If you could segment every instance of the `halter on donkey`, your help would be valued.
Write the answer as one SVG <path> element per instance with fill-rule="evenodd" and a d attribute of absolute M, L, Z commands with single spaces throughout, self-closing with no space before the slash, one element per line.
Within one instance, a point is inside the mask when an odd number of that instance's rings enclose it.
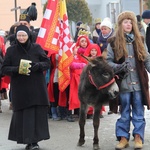
<path fill-rule="evenodd" d="M 87 109 L 89 105 L 93 106 L 94 108 L 93 121 L 94 130 L 93 147 L 94 150 L 98 150 L 99 149 L 99 145 L 98 130 L 100 122 L 100 111 L 102 107 L 102 105 L 104 105 L 109 102 L 108 101 L 113 99 L 118 95 L 119 89 L 115 81 L 113 69 L 107 64 L 103 57 L 97 57 L 93 59 L 83 56 L 85 58 L 89 61 L 88 65 L 84 68 L 80 77 L 80 82 L 78 92 L 78 94 L 80 102 L 80 113 L 79 120 L 80 134 L 78 144 L 78 146 L 82 146 L 85 142 L 85 133 L 84 128 L 86 120 Z"/>

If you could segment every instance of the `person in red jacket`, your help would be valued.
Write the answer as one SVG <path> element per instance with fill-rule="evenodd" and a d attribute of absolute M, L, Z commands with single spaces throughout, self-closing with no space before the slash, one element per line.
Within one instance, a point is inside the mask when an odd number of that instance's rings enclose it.
<path fill-rule="evenodd" d="M 74 55 L 74 59 L 70 66 L 71 76 L 70 84 L 69 101 L 69 108 L 70 110 L 74 110 L 74 114 L 77 115 L 79 115 L 79 111 L 80 103 L 78 96 L 78 88 L 80 79 L 80 75 L 82 71 L 82 70 L 86 64 L 85 62 L 82 62 L 82 59 L 81 54 L 85 54 L 83 53 L 87 50 L 86 49 L 90 43 L 89 39 L 87 35 L 79 35 L 79 36 L 76 43 L 74 43 L 73 47 L 72 45 L 72 50 Z"/>
<path fill-rule="evenodd" d="M 69 109 L 71 110 L 78 109 L 80 106 L 80 104 L 78 96 L 78 87 L 80 79 L 80 75 L 82 71 L 82 70 L 86 64 L 87 63 L 82 62 L 79 58 L 77 52 L 78 48 L 77 50 L 77 47 L 74 46 L 73 49 L 74 59 L 70 66 L 71 78 L 70 83 L 70 87 L 69 102 Z"/>
<path fill-rule="evenodd" d="M 51 66 L 50 71 L 51 69 L 50 74 L 50 80 L 48 86 L 48 91 L 50 103 L 51 108 L 50 106 L 50 109 L 52 110 L 50 110 L 52 114 L 52 119 L 56 121 L 61 119 L 60 118 L 58 115 L 58 108 L 57 110 L 58 106 L 59 96 L 58 81 L 58 54 L 52 54 L 51 57 Z"/>
<path fill-rule="evenodd" d="M 69 86 L 67 87 L 65 91 L 61 92 L 59 89 L 58 76 L 58 54 L 53 54 L 52 53 L 50 61 L 51 60 L 50 76 L 50 80 L 48 86 L 48 91 L 50 103 L 50 111 L 52 115 L 52 119 L 55 121 L 66 120 L 69 122 L 74 122 L 74 118 L 72 116 L 72 110 L 71 112 L 68 108 L 68 100 L 69 94 L 68 89 L 69 91 Z"/>
<path fill-rule="evenodd" d="M 85 50 L 86 50 L 90 43 L 90 41 L 87 35 L 80 35 L 77 40 L 76 45 L 77 51 L 77 55 L 81 56 L 80 55 L 80 54 L 84 54 Z M 79 56 L 79 58 L 80 58 L 80 57 Z"/>
<path fill-rule="evenodd" d="M 1 68 L 3 61 L 4 56 L 6 52 L 5 50 L 5 46 L 4 39 L 1 35 L 0 37 L 0 113 L 2 113 L 1 104 L 1 100 L 8 99 L 7 92 L 8 85 L 5 81 L 5 76 L 3 76 L 1 72 Z"/>

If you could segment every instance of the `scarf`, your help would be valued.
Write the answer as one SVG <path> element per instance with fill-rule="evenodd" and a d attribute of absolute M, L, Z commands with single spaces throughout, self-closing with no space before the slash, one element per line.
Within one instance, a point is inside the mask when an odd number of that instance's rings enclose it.
<path fill-rule="evenodd" d="M 134 34 L 132 33 L 125 33 L 126 42 L 128 43 L 132 43 L 134 40 Z"/>

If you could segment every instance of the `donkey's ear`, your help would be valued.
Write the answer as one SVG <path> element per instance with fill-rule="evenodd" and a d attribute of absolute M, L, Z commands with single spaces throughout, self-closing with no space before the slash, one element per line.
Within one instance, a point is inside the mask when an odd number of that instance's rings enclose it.
<path fill-rule="evenodd" d="M 82 54 L 80 55 L 89 62 L 91 61 L 91 58 L 86 56 Z"/>
<path fill-rule="evenodd" d="M 82 53 L 81 55 L 82 57 L 87 60 L 89 64 L 93 67 L 96 65 L 93 63 L 93 59 L 90 57 L 84 56 Z"/>
<path fill-rule="evenodd" d="M 97 62 L 98 61 L 102 61 L 106 59 L 102 56 L 100 56 L 96 57 Z"/>
<path fill-rule="evenodd" d="M 90 62 L 89 60 L 89 64 L 93 67 L 97 65 L 92 62 L 93 61 Z"/>

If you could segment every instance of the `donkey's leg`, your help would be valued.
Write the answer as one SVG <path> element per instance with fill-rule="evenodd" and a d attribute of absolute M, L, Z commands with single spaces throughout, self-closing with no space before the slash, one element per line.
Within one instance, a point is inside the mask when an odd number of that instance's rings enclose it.
<path fill-rule="evenodd" d="M 84 128 L 86 120 L 86 115 L 87 105 L 82 103 L 80 105 L 80 110 L 79 121 L 80 133 L 79 137 L 78 146 L 82 146 L 85 142 L 84 136 L 85 138 L 85 133 Z"/>
<path fill-rule="evenodd" d="M 95 106 L 94 110 L 93 121 L 94 132 L 93 145 L 93 150 L 99 150 L 100 148 L 99 147 L 99 143 L 98 132 L 100 121 L 100 111 L 102 106 Z"/>

